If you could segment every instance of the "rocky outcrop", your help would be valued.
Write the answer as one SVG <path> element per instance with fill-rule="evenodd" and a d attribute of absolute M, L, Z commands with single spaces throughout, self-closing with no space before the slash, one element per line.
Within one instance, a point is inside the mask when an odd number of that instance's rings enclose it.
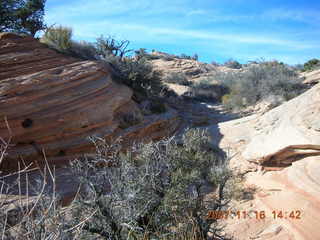
<path fill-rule="evenodd" d="M 177 73 L 182 74 L 186 76 L 188 80 L 195 82 L 205 79 L 209 77 L 214 79 L 214 75 L 217 73 L 230 72 L 234 72 L 241 71 L 241 69 L 234 69 L 223 66 L 204 63 L 197 61 L 197 60 L 178 57 L 177 56 L 155 51 L 149 55 L 150 60 L 155 69 L 163 73 L 164 78 L 169 75 L 173 73 Z"/>
<path fill-rule="evenodd" d="M 195 60 L 173 58 L 169 60 L 166 60 L 163 58 L 160 59 L 152 60 L 152 64 L 154 65 L 157 70 L 159 70 L 165 74 L 176 73 L 181 73 L 188 77 L 190 79 L 196 80 L 200 78 L 203 78 L 210 75 L 216 71 L 216 69 L 213 65 L 199 62 Z"/>
<path fill-rule="evenodd" d="M 313 240 L 319 236 L 320 222 L 320 173 L 320 127 L 319 123 L 320 115 L 320 85 L 318 84 L 303 94 L 266 113 L 218 124 L 211 127 L 211 131 L 217 145 L 224 149 L 228 149 L 230 156 L 230 166 L 235 170 L 242 173 L 246 173 L 246 185 L 253 186 L 258 190 L 254 200 L 237 206 L 237 210 L 243 210 L 251 214 L 249 219 L 228 219 L 226 231 L 236 239 L 297 239 Z M 265 211 L 266 218 L 262 219 L 256 219 L 255 211 Z M 278 215 L 274 218 L 272 211 L 276 211 Z"/>
<path fill-rule="evenodd" d="M 0 80 L 38 72 L 44 70 L 66 65 L 72 63 L 79 61 L 79 60 L 69 57 L 63 56 L 55 51 L 48 48 L 43 44 L 41 44 L 32 37 L 21 37 L 17 35 L 9 33 L 0 33 Z"/>
<path fill-rule="evenodd" d="M 179 96 L 182 96 L 188 98 L 197 98 L 198 100 L 221 101 L 221 97 L 226 93 L 226 89 L 217 78 L 217 74 L 220 74 L 230 72 L 242 71 L 242 69 L 232 69 L 227 67 L 200 62 L 194 59 L 183 58 L 165 53 L 155 51 L 147 55 L 155 70 L 159 71 L 162 75 L 162 79 L 165 84 Z"/>
<path fill-rule="evenodd" d="M 303 73 L 302 76 L 306 79 L 303 82 L 303 83 L 311 85 L 317 84 L 320 80 L 320 69 L 317 70 Z"/>
<path fill-rule="evenodd" d="M 93 135 L 106 138 L 110 141 L 115 138 L 122 136 L 126 143 L 133 141 L 157 139 L 173 133 L 179 124 L 176 112 L 170 109 L 162 114 L 145 116 L 137 103 L 132 100 L 133 91 L 124 85 L 113 81 L 112 68 L 108 65 L 91 61 L 83 61 L 62 55 L 48 48 L 31 37 L 22 37 L 11 34 L 1 34 L 0 39 L 0 138 L 7 141 L 10 139 L 10 146 L 5 159 L 1 162 L 0 171 L 5 172 L 17 170 L 19 161 L 20 167 L 27 166 L 35 167 L 42 164 L 45 155 L 49 162 L 56 165 L 62 164 L 93 150 L 93 145 L 88 138 Z"/>

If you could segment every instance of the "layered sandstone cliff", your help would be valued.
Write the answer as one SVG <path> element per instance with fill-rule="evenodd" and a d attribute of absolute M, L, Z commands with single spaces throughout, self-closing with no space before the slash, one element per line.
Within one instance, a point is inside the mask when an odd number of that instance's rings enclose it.
<path fill-rule="evenodd" d="M 169 109 L 166 113 L 144 116 L 138 104 L 131 99 L 133 93 L 131 89 L 113 80 L 113 69 L 107 65 L 92 61 L 83 61 L 60 54 L 48 48 L 31 37 L 23 37 L 12 34 L 1 34 L 0 39 L 0 137 L 5 141 L 10 141 L 10 146 L 5 159 L 1 162 L 0 171 L 5 172 L 18 169 L 18 161 L 21 169 L 24 165 L 35 167 L 42 162 L 45 155 L 50 163 L 61 164 L 80 156 L 93 150 L 93 145 L 87 137 L 94 136 L 103 137 L 111 141 L 115 138 L 122 137 L 126 142 L 144 140 L 158 139 L 173 133 L 179 124 L 176 112 Z"/>

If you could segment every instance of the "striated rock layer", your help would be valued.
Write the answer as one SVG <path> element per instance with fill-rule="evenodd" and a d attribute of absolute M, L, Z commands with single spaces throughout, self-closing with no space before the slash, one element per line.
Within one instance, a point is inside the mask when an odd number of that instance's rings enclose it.
<path fill-rule="evenodd" d="M 257 189 L 254 200 L 242 205 L 237 206 L 237 210 L 251 212 L 251 219 L 228 219 L 226 231 L 236 239 L 281 239 L 310 240 L 317 239 L 320 234 L 320 106 L 320 84 L 294 99 L 262 115 L 256 115 L 219 124 L 210 128 L 215 137 L 216 143 L 222 148 L 228 148 L 231 157 L 230 164 L 233 169 L 246 174 L 246 184 Z M 255 211 L 265 211 L 266 218 L 262 219 L 256 219 Z M 275 220 L 272 211 L 276 211 L 277 215 Z"/>
<path fill-rule="evenodd" d="M 0 39 L 0 137 L 6 141 L 11 139 L 6 158 L 1 162 L 0 172 L 9 172 L 18 169 L 18 161 L 21 169 L 24 165 L 35 167 L 42 162 L 45 155 L 50 163 L 59 165 L 93 150 L 93 145 L 88 138 L 93 135 L 106 138 L 110 140 L 117 137 L 123 137 L 126 143 L 136 140 L 145 140 L 158 139 L 173 133 L 179 124 L 178 118 L 175 111 L 169 109 L 165 114 L 143 116 L 138 104 L 131 99 L 133 93 L 131 89 L 113 81 L 112 76 L 113 69 L 109 65 L 91 61 L 82 61 L 59 54 L 30 37 L 22 37 L 11 34 L 1 34 Z M 122 124 L 125 119 L 140 119 L 132 123 Z"/>
<path fill-rule="evenodd" d="M 320 80 L 320 69 L 316 70 L 310 72 L 306 72 L 302 74 L 301 75 L 305 78 L 304 83 L 307 84 L 313 85 L 318 83 Z"/>
<path fill-rule="evenodd" d="M 39 71 L 61 66 L 79 61 L 73 58 L 64 56 L 48 48 L 43 44 L 41 44 L 32 37 L 21 37 L 17 35 L 9 33 L 0 33 L 0 80 L 11 78 L 27 74 L 35 73 Z"/>

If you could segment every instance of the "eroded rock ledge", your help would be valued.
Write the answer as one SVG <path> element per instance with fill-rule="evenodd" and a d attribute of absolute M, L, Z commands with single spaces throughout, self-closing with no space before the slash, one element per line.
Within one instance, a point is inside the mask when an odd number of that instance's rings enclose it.
<path fill-rule="evenodd" d="M 50 163 L 59 165 L 93 150 L 93 145 L 87 138 L 93 135 L 106 138 L 110 140 L 120 136 L 127 142 L 133 141 L 157 139 L 164 137 L 173 133 L 179 124 L 178 115 L 174 110 L 169 110 L 164 114 L 144 116 L 138 104 L 131 99 L 133 93 L 131 89 L 113 81 L 112 76 L 113 69 L 107 65 L 92 61 L 83 61 L 62 55 L 48 48 L 31 37 L 23 37 L 12 34 L 1 34 L 0 39 L 0 135 L 2 139 L 7 140 L 11 138 L 9 151 L 7 156 L 0 166 L 0 171 L 5 172 L 17 170 L 19 161 L 21 166 L 30 164 L 34 167 L 42 162 L 44 152 Z M 125 127 L 119 126 L 124 116 L 138 116 L 139 121 Z"/>
<path fill-rule="evenodd" d="M 226 221 L 226 232 L 238 240 L 257 239 L 265 240 L 269 239 L 278 240 L 282 239 L 307 240 L 312 240 L 319 236 L 320 222 L 320 134 L 320 85 L 318 84 L 301 95 L 263 114 L 258 114 L 244 118 L 218 124 L 211 129 L 220 147 L 229 151 L 231 159 L 230 166 L 241 173 L 246 173 L 246 184 L 257 189 L 254 199 L 237 206 L 237 210 L 243 210 L 247 212 L 264 211 L 267 216 L 263 219 L 256 219 L 253 213 L 250 219 L 230 220 Z M 293 218 L 288 215 L 292 212 L 302 214 L 297 218 Z M 272 211 L 281 212 L 283 217 L 274 217 Z"/>

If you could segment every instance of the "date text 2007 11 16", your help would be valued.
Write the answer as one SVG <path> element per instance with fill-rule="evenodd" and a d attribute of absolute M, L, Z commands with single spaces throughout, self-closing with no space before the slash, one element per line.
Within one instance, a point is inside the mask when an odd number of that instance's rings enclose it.
<path fill-rule="evenodd" d="M 251 212 L 245 211 L 209 211 L 206 217 L 208 219 L 216 219 L 214 220 L 223 219 L 230 219 L 228 218 L 235 219 L 254 219 L 261 220 L 267 218 L 265 217 L 271 217 L 275 219 L 301 219 L 301 211 L 299 210 L 287 211 L 278 210 L 274 210 L 267 216 L 267 215 L 266 211 L 249 211 Z"/>

